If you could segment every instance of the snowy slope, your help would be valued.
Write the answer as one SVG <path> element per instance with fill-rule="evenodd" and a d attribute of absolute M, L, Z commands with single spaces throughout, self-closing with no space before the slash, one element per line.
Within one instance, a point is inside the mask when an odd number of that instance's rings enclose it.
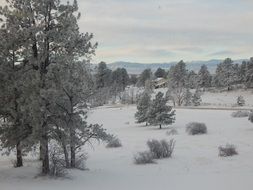
<path fill-rule="evenodd" d="M 146 141 L 153 138 L 160 139 L 164 138 L 169 140 L 172 136 L 165 135 L 168 129 L 160 130 L 155 127 L 146 127 L 142 125 L 136 125 L 133 117 L 136 109 L 133 105 L 129 107 L 124 107 L 108 108 L 104 107 L 93 110 L 90 114 L 89 121 L 95 123 L 100 123 L 111 132 L 117 135 L 122 141 L 123 147 L 116 149 L 106 149 L 104 144 L 95 144 L 94 147 L 86 147 L 89 157 L 87 164 L 90 170 L 88 171 L 71 171 L 72 178 L 63 180 L 51 180 L 40 178 L 34 178 L 38 170 L 35 162 L 29 162 L 27 167 L 19 169 L 13 169 L 8 160 L 1 158 L 0 165 L 0 189 L 3 190 L 67 190 L 71 189 L 80 190 L 97 190 L 101 189 L 108 190 L 161 190 L 165 189 L 182 190 L 188 189 L 189 190 L 236 190 L 240 189 L 247 190 L 251 190 L 253 186 L 253 182 L 252 178 L 253 172 L 253 125 L 244 118 L 236 119 L 231 117 L 231 111 L 204 110 L 177 110 L 177 121 L 172 127 L 177 129 L 180 134 L 173 137 L 177 141 L 173 158 L 169 159 L 160 160 L 155 164 L 139 166 L 133 164 L 133 156 L 136 152 L 146 150 Z M 208 129 L 208 134 L 201 136 L 188 136 L 185 132 L 185 125 L 192 121 L 197 121 L 206 122 Z M 239 155 L 231 158 L 218 158 L 218 146 L 222 145 L 227 143 L 234 143 L 238 148 Z"/>

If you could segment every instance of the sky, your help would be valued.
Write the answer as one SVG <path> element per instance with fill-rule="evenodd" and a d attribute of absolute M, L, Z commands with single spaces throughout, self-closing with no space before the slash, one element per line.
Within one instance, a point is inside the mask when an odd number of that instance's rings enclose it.
<path fill-rule="evenodd" d="M 124 61 L 148 63 L 167 62 L 183 60 L 188 61 L 199 60 L 222 59 L 229 57 L 233 59 L 250 58 L 253 54 L 252 49 L 253 41 L 253 0 L 79 0 L 79 10 L 82 14 L 82 18 L 79 22 L 81 32 L 92 32 L 94 35 L 94 39 L 99 45 L 94 58 L 94 62 L 104 61 L 109 63 L 117 61 Z"/>

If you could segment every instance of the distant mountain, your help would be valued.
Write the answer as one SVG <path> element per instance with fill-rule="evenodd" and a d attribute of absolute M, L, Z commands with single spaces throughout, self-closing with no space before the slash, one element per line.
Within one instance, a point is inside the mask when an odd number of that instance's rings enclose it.
<path fill-rule="evenodd" d="M 148 63 L 150 64 L 142 63 L 138 63 L 128 62 L 118 61 L 120 62 L 116 62 L 109 64 L 108 63 L 108 67 L 113 70 L 117 69 L 118 68 L 125 68 L 128 72 L 130 74 L 139 74 L 144 70 L 148 68 L 149 68 L 153 71 L 155 71 L 159 68 L 161 68 L 167 70 L 173 65 L 177 63 L 178 62 L 160 63 Z M 190 70 L 198 71 L 203 64 L 207 65 L 208 68 L 211 73 L 214 73 L 218 64 L 222 62 L 224 60 L 212 59 L 214 60 L 204 61 L 196 61 L 186 62 L 187 66 L 187 69 Z M 244 60 L 242 59 L 241 60 L 237 60 L 233 61 L 236 63 L 240 63 Z"/>

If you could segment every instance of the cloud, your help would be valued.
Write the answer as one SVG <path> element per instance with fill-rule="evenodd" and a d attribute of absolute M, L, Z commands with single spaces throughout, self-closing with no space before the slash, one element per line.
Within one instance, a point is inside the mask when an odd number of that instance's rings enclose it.
<path fill-rule="evenodd" d="M 153 62 L 151 61 L 159 62 L 181 60 L 191 60 L 210 59 L 225 55 L 230 56 L 235 59 L 240 58 L 247 58 L 252 56 L 253 32 L 253 27 L 252 23 L 253 17 L 253 1 L 247 0 L 166 0 L 79 0 L 79 6 L 82 17 L 80 21 L 80 30 L 83 32 L 94 32 L 95 39 L 99 44 L 97 51 L 97 55 L 94 60 L 98 62 L 103 60 L 109 62 L 123 60 L 128 61 Z M 67 3 L 67 0 L 62 1 Z"/>
<path fill-rule="evenodd" d="M 208 55 L 213 56 L 224 56 L 236 54 L 237 53 L 232 51 L 226 50 L 222 50 L 224 51 L 220 51 L 214 52 Z"/>

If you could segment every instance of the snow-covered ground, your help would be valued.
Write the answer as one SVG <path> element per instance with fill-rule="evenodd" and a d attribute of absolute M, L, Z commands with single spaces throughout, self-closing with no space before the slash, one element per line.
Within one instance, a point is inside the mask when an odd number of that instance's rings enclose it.
<path fill-rule="evenodd" d="M 71 171 L 71 179 L 64 179 L 52 180 L 35 177 L 38 172 L 38 166 L 36 162 L 28 161 L 24 168 L 16 169 L 12 168 L 9 159 L 2 157 L 0 163 L 0 190 L 67 190 L 71 189 L 76 190 L 98 190 L 102 189 L 107 190 L 161 190 L 165 189 L 182 190 L 236 190 L 240 189 L 245 190 L 252 190 L 253 186 L 253 166 L 252 162 L 253 158 L 253 125 L 245 118 L 231 118 L 231 111 L 205 110 L 197 110 L 181 109 L 177 110 L 176 123 L 169 127 L 176 128 L 180 134 L 173 136 L 166 136 L 168 129 L 158 130 L 157 127 L 147 127 L 135 123 L 134 118 L 134 114 L 136 110 L 135 106 L 127 107 L 103 107 L 92 110 L 89 117 L 89 121 L 93 123 L 100 123 L 112 133 L 118 136 L 122 140 L 123 147 L 115 149 L 107 149 L 103 143 L 99 144 L 97 143 L 92 147 L 86 147 L 89 157 L 87 163 L 89 171 Z M 133 162 L 133 156 L 136 152 L 146 150 L 146 141 L 153 138 L 158 139 L 169 139 L 174 138 L 176 141 L 175 151 L 172 158 L 157 161 L 157 164 L 143 165 L 135 165 Z M 190 136 L 185 133 L 185 125 L 193 121 L 206 122 L 208 129 L 208 134 L 199 136 Z M 238 149 L 239 155 L 231 158 L 222 158 L 218 157 L 218 147 L 227 143 L 231 143 L 236 145 Z"/>
<path fill-rule="evenodd" d="M 211 92 L 207 91 L 202 93 L 201 97 L 202 99 L 201 106 L 198 108 L 229 108 L 248 109 L 252 109 L 253 107 L 253 91 L 250 89 L 246 90 L 240 89 L 231 91 L 215 92 Z M 245 106 L 241 107 L 239 107 L 235 104 L 237 103 L 237 98 L 242 95 L 245 100 Z M 165 88 L 155 89 L 154 94 L 155 94 L 160 91 L 164 93 L 166 93 L 167 90 L 169 90 Z M 194 93 L 194 90 L 192 90 L 192 93 Z"/>
<path fill-rule="evenodd" d="M 245 100 L 245 107 L 252 107 L 253 105 L 253 94 L 252 90 L 236 90 L 232 91 L 226 91 L 221 93 L 217 93 L 205 92 L 202 97 L 203 104 L 207 106 L 226 107 L 232 107 L 236 106 L 237 99 L 239 96 L 243 96 Z"/>

